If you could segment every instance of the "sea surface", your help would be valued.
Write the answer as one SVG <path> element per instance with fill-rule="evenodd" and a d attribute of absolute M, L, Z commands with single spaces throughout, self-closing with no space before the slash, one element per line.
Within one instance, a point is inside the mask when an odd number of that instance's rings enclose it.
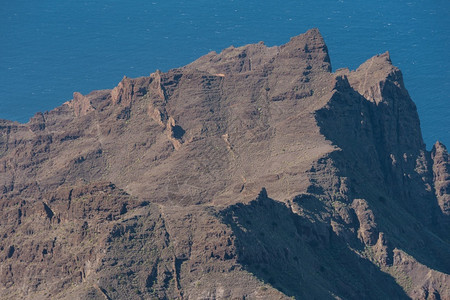
<path fill-rule="evenodd" d="M 286 0 L 282 1 L 254 0 L 193 0 L 189 1 L 175 0 L 137 0 L 133 1 L 111 0 L 84 1 L 80 0 L 0 0 L 0 118 L 25 122 L 38 111 L 50 110 L 71 99 L 74 90 L 86 94 L 92 90 L 113 88 L 125 75 L 129 77 L 146 76 L 158 69 L 164 71 L 184 65 L 211 51 L 219 51 L 231 45 L 237 46 L 264 41 L 268 46 L 284 44 L 292 37 L 315 27 L 319 28 L 328 46 L 334 71 L 344 66 L 353 70 L 370 57 L 389 50 L 393 63 L 402 70 L 407 87 L 418 108 L 424 137 L 428 150 L 437 139 L 450 146 L 450 0 L 386 1 L 340 0 L 336 1 L 314 0 Z"/>

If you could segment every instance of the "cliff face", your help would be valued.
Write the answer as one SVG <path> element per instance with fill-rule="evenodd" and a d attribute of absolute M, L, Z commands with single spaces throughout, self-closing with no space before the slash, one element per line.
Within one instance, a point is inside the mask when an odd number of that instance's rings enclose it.
<path fill-rule="evenodd" d="M 113 90 L 95 91 L 88 95 L 74 94 L 74 99 L 52 111 L 34 116 L 27 124 L 0 121 L 0 297 L 7 299 L 113 299 L 182 298 L 186 299 L 265 298 L 385 298 L 448 299 L 450 291 L 448 155 L 444 145 L 437 143 L 430 153 L 426 150 L 422 139 L 417 111 L 404 86 L 401 73 L 391 62 L 388 53 L 373 57 L 354 71 L 342 69 L 332 73 L 328 50 L 318 30 L 313 29 L 282 46 L 268 48 L 262 43 L 211 53 L 182 68 L 135 79 L 125 78 Z"/>
<path fill-rule="evenodd" d="M 442 212 L 446 216 L 450 216 L 450 167 L 448 153 L 446 148 L 441 142 L 436 142 L 431 152 L 431 156 L 433 160 L 433 166 L 434 184 L 439 206 Z"/>

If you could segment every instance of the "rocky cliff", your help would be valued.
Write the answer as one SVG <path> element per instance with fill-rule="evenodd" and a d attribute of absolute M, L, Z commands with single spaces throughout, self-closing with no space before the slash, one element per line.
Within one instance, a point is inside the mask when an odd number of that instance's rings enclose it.
<path fill-rule="evenodd" d="M 0 299 L 174 299 L 284 299 L 289 297 L 324 299 L 450 299 L 449 159 L 446 147 L 438 142 L 429 153 L 423 143 L 417 111 L 405 88 L 400 70 L 393 66 L 387 53 L 375 56 L 353 71 L 342 69 L 332 72 L 328 50 L 318 30 L 313 29 L 278 47 L 267 47 L 262 43 L 210 53 L 184 67 L 135 79 L 125 78 L 112 90 L 95 91 L 87 95 L 75 93 L 73 99 L 52 111 L 37 114 L 26 124 L 0 120 Z"/>

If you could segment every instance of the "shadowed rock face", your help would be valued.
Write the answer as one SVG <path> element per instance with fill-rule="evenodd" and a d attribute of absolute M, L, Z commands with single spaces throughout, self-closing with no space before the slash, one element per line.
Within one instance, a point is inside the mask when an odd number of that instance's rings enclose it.
<path fill-rule="evenodd" d="M 38 113 L 26 125 L 0 119 L 0 299 L 146 299 L 150 298 L 215 299 L 241 298 L 256 299 L 310 298 L 377 299 L 388 298 L 447 299 L 450 292 L 448 154 L 444 145 L 437 143 L 431 152 L 427 151 L 422 139 L 417 111 L 404 86 L 400 70 L 393 66 L 387 53 L 375 56 L 353 71 L 342 69 L 332 72 L 327 48 L 318 30 L 313 29 L 278 47 L 267 47 L 262 43 L 210 53 L 184 67 L 135 79 L 125 78 L 112 90 L 95 91 L 87 95 L 73 93 L 75 98 L 50 112 Z"/>
<path fill-rule="evenodd" d="M 433 168 L 434 182 L 436 194 L 438 201 L 439 206 L 442 212 L 445 216 L 450 216 L 450 169 L 449 158 L 447 150 L 445 146 L 441 142 L 436 142 L 431 152 L 431 156 L 433 160 Z"/>

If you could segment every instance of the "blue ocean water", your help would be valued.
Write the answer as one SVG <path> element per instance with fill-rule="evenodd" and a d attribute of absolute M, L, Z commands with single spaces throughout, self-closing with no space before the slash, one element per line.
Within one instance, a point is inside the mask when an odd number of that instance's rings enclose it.
<path fill-rule="evenodd" d="M 25 122 L 36 112 L 50 110 L 72 98 L 72 92 L 77 91 L 85 94 L 95 89 L 113 88 L 124 75 L 131 77 L 145 76 L 158 69 L 165 71 L 184 65 L 212 50 L 219 51 L 231 45 L 237 46 L 263 41 L 270 46 L 286 43 L 290 37 L 300 34 L 313 27 L 319 28 L 329 48 L 333 69 L 348 67 L 353 69 L 374 55 L 389 50 L 394 64 L 403 71 L 407 88 L 418 107 L 424 138 L 428 148 L 438 139 L 450 146 L 450 58 L 450 0 L 399 0 L 395 1 L 329 0 L 289 0 L 279 1 L 257 0 L 190 0 L 148 0 L 125 1 L 121 0 L 47 0 L 33 1 L 17 0 L 11 1 L 2 0 L 0 11 L 0 117 Z"/>

